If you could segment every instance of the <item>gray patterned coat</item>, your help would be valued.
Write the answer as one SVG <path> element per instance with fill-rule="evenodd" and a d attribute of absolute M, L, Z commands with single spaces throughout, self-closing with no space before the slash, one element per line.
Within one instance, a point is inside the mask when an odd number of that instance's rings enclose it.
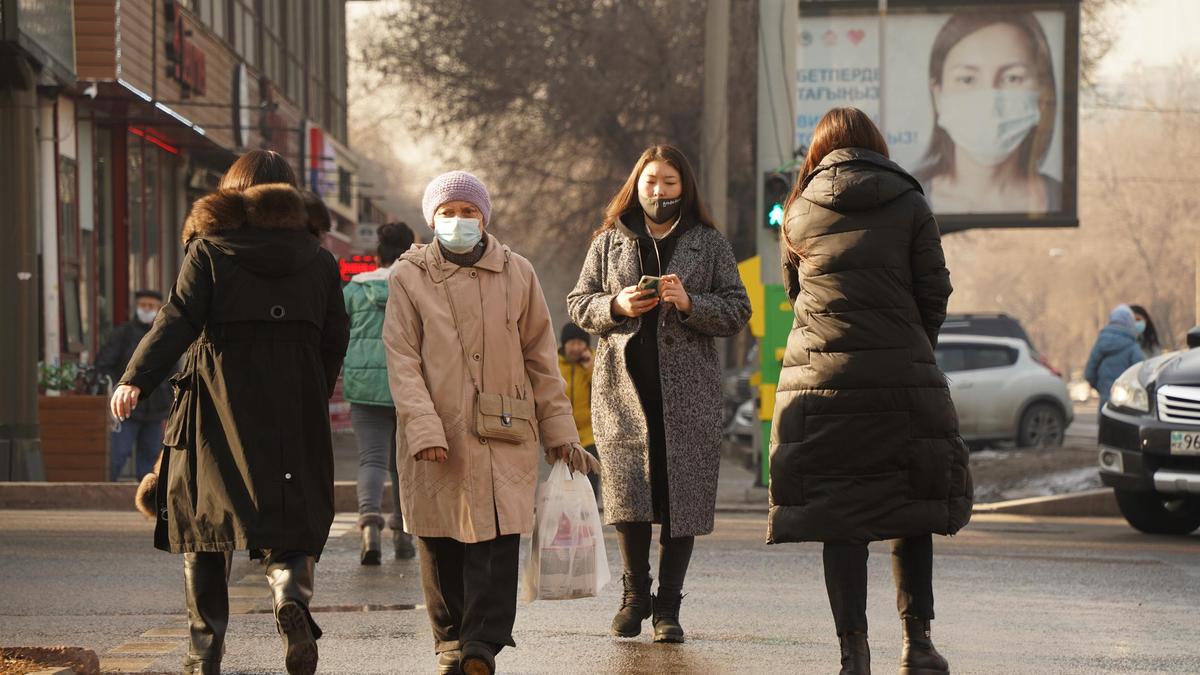
<path fill-rule="evenodd" d="M 713 530 L 722 430 L 721 371 L 714 338 L 736 335 L 747 323 L 751 310 L 730 244 L 717 229 L 696 225 L 682 234 L 665 273 L 678 274 L 693 303 L 692 313 L 684 317 L 669 304 L 661 310 L 658 336 L 665 420 L 671 537 L 703 535 Z M 593 426 L 602 466 L 606 523 L 653 521 L 647 424 L 635 385 L 627 368 L 626 347 L 641 325 L 642 318 L 613 317 L 610 303 L 622 288 L 635 285 L 642 274 L 637 241 L 616 230 L 608 230 L 593 240 L 578 282 L 568 298 L 570 316 L 581 328 L 600 337 L 595 356 L 592 404 Z"/>

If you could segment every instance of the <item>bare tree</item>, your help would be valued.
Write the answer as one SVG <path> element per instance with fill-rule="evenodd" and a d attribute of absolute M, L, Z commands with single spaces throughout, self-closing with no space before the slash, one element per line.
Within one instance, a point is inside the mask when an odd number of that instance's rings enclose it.
<path fill-rule="evenodd" d="M 663 0 L 620 2 L 612 0 L 525 0 L 506 2 L 455 0 L 405 0 L 378 19 L 364 50 L 363 61 L 384 79 L 402 83 L 405 93 L 397 111 L 418 133 L 438 139 L 444 160 L 476 168 L 489 183 L 497 202 L 493 217 L 498 230 L 544 266 L 579 265 L 588 233 L 599 225 L 603 206 L 619 186 L 642 149 L 655 142 L 674 143 L 694 160 L 699 159 L 704 3 Z"/>
<path fill-rule="evenodd" d="M 1141 0 L 1083 0 L 1081 4 L 1081 37 L 1080 60 L 1081 80 L 1086 87 L 1094 86 L 1094 77 L 1098 65 L 1115 44 L 1120 34 L 1115 16 L 1119 10 L 1133 6 Z"/>

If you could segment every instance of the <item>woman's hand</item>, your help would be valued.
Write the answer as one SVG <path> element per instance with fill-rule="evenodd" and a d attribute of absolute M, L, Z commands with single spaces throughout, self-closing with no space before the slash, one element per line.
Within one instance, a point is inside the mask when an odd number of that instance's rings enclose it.
<path fill-rule="evenodd" d="M 612 311 L 614 315 L 636 318 L 646 313 L 658 305 L 659 300 L 652 289 L 640 290 L 635 286 L 625 288 L 614 297 L 612 303 Z"/>
<path fill-rule="evenodd" d="M 438 447 L 427 448 L 420 451 L 415 455 L 416 461 L 432 461 L 440 464 L 445 463 L 448 459 L 448 453 L 446 448 Z"/>
<path fill-rule="evenodd" d="M 545 450 L 547 464 L 552 464 L 557 461 L 565 461 L 571 470 L 585 475 L 591 473 L 599 474 L 601 467 L 599 460 L 585 449 L 579 443 L 572 443 Z"/>
<path fill-rule="evenodd" d="M 128 419 L 138 402 L 140 394 L 140 388 L 136 386 L 125 384 L 117 386 L 110 401 L 110 409 L 114 417 L 121 421 Z"/>
<path fill-rule="evenodd" d="M 690 314 L 692 307 L 692 301 L 681 280 L 677 275 L 672 274 L 662 276 L 661 290 L 661 294 L 663 302 L 673 304 L 679 312 L 683 314 Z"/>

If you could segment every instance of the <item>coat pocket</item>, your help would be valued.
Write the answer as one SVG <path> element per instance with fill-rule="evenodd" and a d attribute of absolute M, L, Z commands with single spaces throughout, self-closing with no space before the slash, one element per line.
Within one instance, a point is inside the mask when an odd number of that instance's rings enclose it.
<path fill-rule="evenodd" d="M 476 404 L 477 413 L 476 418 L 477 433 L 481 438 L 522 444 L 535 440 L 534 427 L 535 410 L 533 401 L 497 394 L 487 394 L 477 393 Z"/>
<path fill-rule="evenodd" d="M 194 424 L 193 403 L 195 396 L 192 376 L 186 372 L 181 372 L 172 376 L 169 381 L 174 392 L 174 396 L 164 433 L 163 446 L 169 448 L 182 448 L 191 447 L 191 430 Z"/>

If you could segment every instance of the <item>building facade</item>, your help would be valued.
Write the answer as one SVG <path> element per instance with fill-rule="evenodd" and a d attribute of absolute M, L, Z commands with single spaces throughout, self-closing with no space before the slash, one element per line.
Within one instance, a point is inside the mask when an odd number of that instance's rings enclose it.
<path fill-rule="evenodd" d="M 16 273 L 0 282 L 8 326 L 0 326 L 0 365 L 20 368 L 18 392 L 0 386 L 0 480 L 11 460 L 14 434 L 36 437 L 37 363 L 91 362 L 112 328 L 130 318 L 135 290 L 170 291 L 182 256 L 181 225 L 192 202 L 215 188 L 221 175 L 240 154 L 252 149 L 273 149 L 290 159 L 303 186 L 319 193 L 334 218 L 325 245 L 339 257 L 350 255 L 361 209 L 358 196 L 360 162 L 347 146 L 347 68 L 345 0 L 0 0 L 0 150 L 5 208 L 0 210 L 0 254 Z"/>
<path fill-rule="evenodd" d="M 46 321 L 43 352 L 52 357 L 56 346 L 62 359 L 85 359 L 99 348 L 109 327 L 128 319 L 134 290 L 167 291 L 173 283 L 182 252 L 178 231 L 192 201 L 215 188 L 220 176 L 240 153 L 259 148 L 277 151 L 291 160 L 303 184 L 321 195 L 336 216 L 326 245 L 338 255 L 347 254 L 354 229 L 356 160 L 346 145 L 346 86 L 345 9 L 343 0 L 143 0 L 74 0 L 77 85 L 54 103 L 56 117 L 75 124 L 75 133 L 61 139 L 58 149 L 60 221 L 59 278 L 62 310 L 59 325 Z"/>

